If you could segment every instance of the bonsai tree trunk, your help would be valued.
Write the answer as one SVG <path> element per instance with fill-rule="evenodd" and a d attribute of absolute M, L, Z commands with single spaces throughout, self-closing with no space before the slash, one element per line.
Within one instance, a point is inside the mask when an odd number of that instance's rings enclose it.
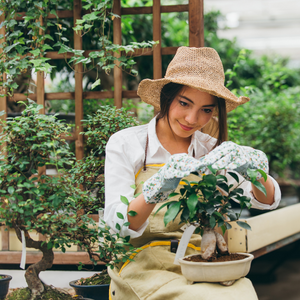
<path fill-rule="evenodd" d="M 217 232 L 213 229 L 208 226 L 204 228 L 201 244 L 201 257 L 204 259 L 209 260 L 216 254 L 216 250 L 217 250 L 219 254 L 223 255 L 228 254 L 228 249 L 227 244 L 224 238 L 221 234 Z"/>
<path fill-rule="evenodd" d="M 52 267 L 54 258 L 54 254 L 52 248 L 50 249 L 47 248 L 47 243 L 40 241 L 35 241 L 32 239 L 27 231 L 25 231 L 26 247 L 40 250 L 43 254 L 42 259 L 38 262 L 29 266 L 25 272 L 25 276 L 28 286 L 32 293 L 32 299 L 36 299 L 36 297 L 44 292 L 45 288 L 44 283 L 40 280 L 39 275 L 40 272 Z M 22 241 L 20 228 L 15 227 L 15 231 L 19 240 Z"/>

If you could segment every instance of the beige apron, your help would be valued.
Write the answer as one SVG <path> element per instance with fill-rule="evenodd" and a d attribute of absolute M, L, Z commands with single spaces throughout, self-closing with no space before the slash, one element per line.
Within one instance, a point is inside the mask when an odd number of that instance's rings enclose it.
<path fill-rule="evenodd" d="M 229 287 L 225 287 L 217 283 L 198 283 L 190 285 L 182 274 L 180 266 L 173 264 L 175 256 L 170 250 L 170 239 L 180 239 L 182 235 L 183 231 L 181 230 L 182 224 L 179 225 L 179 216 L 174 222 L 170 222 L 165 228 L 163 218 L 167 208 L 164 208 L 154 216 L 155 213 L 161 204 L 157 204 L 155 208 L 149 217 L 149 224 L 141 237 L 130 240 L 131 244 L 142 249 L 133 257 L 134 261 L 127 261 L 120 270 L 107 268 L 111 279 L 109 298 L 111 300 L 134 300 L 138 299 L 157 300 L 184 300 L 188 299 L 211 300 L 215 300 L 219 299 L 226 300 L 258 300 L 254 289 L 250 280 L 243 278 L 239 280 Z M 163 165 L 148 165 L 146 171 L 139 171 L 136 177 L 137 193 L 142 192 L 142 184 L 159 170 Z M 201 238 L 199 235 L 193 234 L 187 249 L 186 255 L 195 253 L 199 253 Z M 188 180 L 195 180 L 194 175 L 189 175 Z M 177 191 L 181 188 L 179 184 Z M 168 201 L 174 201 L 174 197 L 173 199 Z"/>

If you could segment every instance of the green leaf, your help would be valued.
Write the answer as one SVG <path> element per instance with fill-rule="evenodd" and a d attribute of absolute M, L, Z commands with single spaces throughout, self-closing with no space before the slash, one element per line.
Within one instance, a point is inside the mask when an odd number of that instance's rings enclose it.
<path fill-rule="evenodd" d="M 91 89 L 94 89 L 95 87 L 100 85 L 101 84 L 101 80 L 99 79 L 98 79 L 92 84 Z"/>
<path fill-rule="evenodd" d="M 223 235 L 224 235 L 227 229 L 225 224 L 220 227 L 222 231 Z"/>
<path fill-rule="evenodd" d="M 217 182 L 217 180 L 215 176 L 216 175 L 210 174 L 208 175 L 207 175 L 203 177 L 203 182 L 204 180 L 206 184 L 207 183 L 213 187 L 215 187 Z"/>
<path fill-rule="evenodd" d="M 49 39 L 53 41 L 54 41 L 53 37 L 51 35 L 47 34 L 43 37 L 46 39 Z"/>
<path fill-rule="evenodd" d="M 181 203 L 179 202 L 175 202 L 170 205 L 167 211 L 164 216 L 164 222 L 165 226 L 170 222 L 175 219 L 178 214 L 180 210 L 180 207 Z"/>
<path fill-rule="evenodd" d="M 226 182 L 228 182 L 228 180 L 226 176 L 222 175 L 218 175 L 216 176 L 217 180 L 222 180 Z"/>
<path fill-rule="evenodd" d="M 262 193 L 263 191 L 263 193 L 266 197 L 267 195 L 266 189 L 263 184 L 258 181 L 256 181 L 256 180 L 251 183 L 258 188 Z"/>
<path fill-rule="evenodd" d="M 251 180 L 251 182 L 256 181 L 257 173 L 257 171 L 253 169 L 247 169 L 247 174 L 250 178 Z"/>
<path fill-rule="evenodd" d="M 121 228 L 120 224 L 116 223 L 116 229 L 120 231 L 121 229 Z"/>
<path fill-rule="evenodd" d="M 34 56 L 37 56 L 41 53 L 40 50 L 41 49 L 36 49 L 28 52 L 32 53 Z"/>
<path fill-rule="evenodd" d="M 267 175 L 263 170 L 259 169 L 255 170 L 260 173 L 264 179 L 266 182 L 268 177 Z"/>
<path fill-rule="evenodd" d="M 230 224 L 227 222 L 225 222 L 225 225 L 228 230 L 232 228 L 231 224 Z"/>
<path fill-rule="evenodd" d="M 228 174 L 234 178 L 237 183 L 239 183 L 239 178 L 237 174 L 232 172 L 227 172 L 227 174 Z"/>
<path fill-rule="evenodd" d="M 227 184 L 225 183 L 220 183 L 216 185 L 218 185 L 218 187 L 219 187 L 227 193 L 229 193 L 229 189 Z"/>
<path fill-rule="evenodd" d="M 166 206 L 171 204 L 174 203 L 179 202 L 177 201 L 173 201 L 171 202 L 166 202 L 159 207 L 155 213 L 154 216 L 163 208 Z"/>
<path fill-rule="evenodd" d="M 122 225 L 125 226 L 129 226 L 130 224 L 130 222 L 126 222 Z"/>
<path fill-rule="evenodd" d="M 128 199 L 124 196 L 120 196 L 121 202 L 128 206 L 129 204 L 129 203 Z"/>
<path fill-rule="evenodd" d="M 247 230 L 251 230 L 251 227 L 248 223 L 240 221 L 235 222 L 241 227 Z"/>
<path fill-rule="evenodd" d="M 217 171 L 216 169 L 215 169 L 210 165 L 206 167 L 213 173 L 211 174 L 214 174 L 215 175 Z"/>
<path fill-rule="evenodd" d="M 124 217 L 122 213 L 118 212 L 117 213 L 117 217 L 121 219 L 124 219 Z"/>
<path fill-rule="evenodd" d="M 216 224 L 216 222 L 215 218 L 211 215 L 209 221 L 211 229 L 212 228 L 214 228 Z"/>
<path fill-rule="evenodd" d="M 131 210 L 131 211 L 128 212 L 128 215 L 133 217 L 137 215 L 137 212 Z"/>
<path fill-rule="evenodd" d="M 198 203 L 198 198 L 197 194 L 191 194 L 188 199 L 187 201 L 187 205 L 190 212 L 190 218 L 194 216 L 196 207 Z"/>
<path fill-rule="evenodd" d="M 168 199 L 169 199 L 178 195 L 180 194 L 178 193 L 172 192 L 174 193 L 169 194 Z"/>
<path fill-rule="evenodd" d="M 13 194 L 15 190 L 14 187 L 10 186 L 9 188 L 8 186 L 8 192 L 11 194 Z"/>

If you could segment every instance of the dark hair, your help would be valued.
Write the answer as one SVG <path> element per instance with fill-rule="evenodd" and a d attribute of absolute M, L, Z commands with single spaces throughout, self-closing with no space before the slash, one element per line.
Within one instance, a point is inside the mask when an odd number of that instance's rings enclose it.
<path fill-rule="evenodd" d="M 157 116 L 157 120 L 166 117 L 169 123 L 169 110 L 172 103 L 175 98 L 179 93 L 185 86 L 185 85 L 170 82 L 165 85 L 162 89 L 160 97 L 160 107 L 161 109 Z M 217 135 L 217 141 L 214 148 L 219 145 L 223 142 L 227 140 L 227 119 L 226 104 L 224 99 L 214 96 L 216 100 L 217 104 L 218 119 L 216 121 L 219 125 L 216 127 L 211 125 L 212 129 L 207 133 L 212 136 Z"/>

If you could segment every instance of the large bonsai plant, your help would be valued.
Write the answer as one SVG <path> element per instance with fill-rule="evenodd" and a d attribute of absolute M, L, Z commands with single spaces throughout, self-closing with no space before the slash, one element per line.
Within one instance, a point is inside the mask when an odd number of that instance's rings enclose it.
<path fill-rule="evenodd" d="M 251 228 L 245 221 L 239 221 L 243 208 L 247 207 L 251 208 L 250 198 L 243 195 L 244 191 L 240 186 L 241 183 L 236 173 L 232 172 L 227 172 L 237 183 L 237 187 L 233 188 L 228 182 L 227 178 L 218 171 L 214 169 L 210 166 L 209 168 L 212 174 L 205 175 L 197 182 L 191 182 L 187 180 L 182 180 L 186 183 L 180 190 L 180 197 L 178 201 L 170 201 L 161 206 L 159 210 L 166 206 L 168 208 L 164 218 L 165 225 L 174 220 L 181 213 L 180 218 L 181 222 L 191 224 L 196 227 L 195 233 L 199 233 L 202 235 L 201 248 L 201 255 L 203 259 L 210 261 L 214 259 L 218 254 L 221 255 L 229 254 L 227 244 L 223 236 L 227 229 L 231 229 L 230 221 L 236 221 L 239 226 L 250 230 Z M 267 193 L 264 187 L 260 182 L 256 181 L 257 170 L 248 170 L 247 172 L 253 184 L 259 188 L 262 192 Z M 237 200 L 241 209 L 239 213 L 234 212 L 231 208 L 231 204 L 230 200 Z M 266 181 L 266 175 L 263 171 L 258 170 L 263 176 Z M 168 196 L 171 198 L 178 195 L 178 193 L 173 193 Z M 222 231 L 223 235 L 217 231 L 218 226 Z"/>
<path fill-rule="evenodd" d="M 1 136 L 2 158 L 0 162 L 0 195 L 1 199 L 0 214 L 0 224 L 14 229 L 18 238 L 21 242 L 26 243 L 26 247 L 40 250 L 43 254 L 42 259 L 38 262 L 28 267 L 25 274 L 26 280 L 29 288 L 28 295 L 21 299 L 36 299 L 49 289 L 38 277 L 39 273 L 51 267 L 54 259 L 53 249 L 57 248 L 64 252 L 71 244 L 75 244 L 87 251 L 92 261 L 96 263 L 100 260 L 111 266 L 130 257 L 127 255 L 129 237 L 121 238 L 118 233 L 110 234 L 109 227 L 104 224 L 99 227 L 89 216 L 90 211 L 98 207 L 98 203 L 88 189 L 80 189 L 80 181 L 74 181 L 75 172 L 68 172 L 75 166 L 75 158 L 63 136 L 68 134 L 69 126 L 56 120 L 55 116 L 49 116 L 38 113 L 42 106 L 32 103 L 27 106 L 20 117 L 12 118 L 1 122 L 2 131 Z M 49 176 L 43 173 L 43 168 L 48 166 L 55 167 L 58 172 L 57 176 Z M 46 241 L 35 241 L 29 233 L 33 230 L 46 236 Z M 66 295 L 61 295 L 54 299 L 65 299 Z"/>

